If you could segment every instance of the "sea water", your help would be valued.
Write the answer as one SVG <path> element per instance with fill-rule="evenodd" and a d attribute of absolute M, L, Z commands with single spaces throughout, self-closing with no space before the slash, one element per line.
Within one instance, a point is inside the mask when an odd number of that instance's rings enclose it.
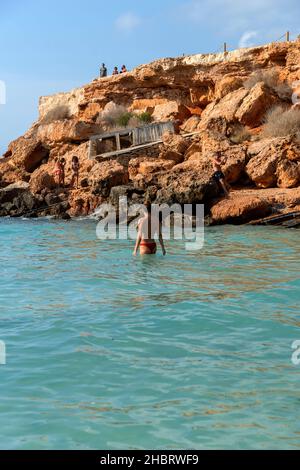
<path fill-rule="evenodd" d="M 300 447 L 300 399 L 299 394 L 300 366 L 292 362 L 292 343 L 300 338 L 299 231 L 279 228 L 225 226 L 206 229 L 204 248 L 198 252 L 187 252 L 182 241 L 167 241 L 167 256 L 132 257 L 133 241 L 101 241 L 97 239 L 95 221 L 13 220 L 3 218 L 0 222 L 0 339 L 6 345 L 6 365 L 0 365 L 0 449 L 295 449 Z"/>

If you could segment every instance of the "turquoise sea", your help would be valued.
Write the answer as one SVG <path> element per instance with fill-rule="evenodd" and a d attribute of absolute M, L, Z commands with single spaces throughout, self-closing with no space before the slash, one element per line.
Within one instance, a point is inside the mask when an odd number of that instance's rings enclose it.
<path fill-rule="evenodd" d="M 206 229 L 205 247 L 199 252 L 185 252 L 183 241 L 167 242 L 168 255 L 133 259 L 132 254 L 133 244 L 129 241 L 100 241 L 96 238 L 94 221 L 15 220 L 1 219 L 0 224 L 0 339 L 6 343 L 7 365 L 0 365 L 0 449 L 295 449 L 300 447 L 300 367 L 291 362 L 293 340 L 300 340 L 299 231 L 274 228 L 224 226 Z"/>

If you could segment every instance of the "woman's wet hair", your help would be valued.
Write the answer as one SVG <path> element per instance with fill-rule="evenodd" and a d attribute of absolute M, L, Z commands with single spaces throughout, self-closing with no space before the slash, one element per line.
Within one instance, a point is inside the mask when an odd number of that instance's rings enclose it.
<path fill-rule="evenodd" d="M 148 213 L 150 214 L 151 212 L 151 201 L 148 199 L 147 198 L 144 202 L 144 206 L 145 206 Z"/>

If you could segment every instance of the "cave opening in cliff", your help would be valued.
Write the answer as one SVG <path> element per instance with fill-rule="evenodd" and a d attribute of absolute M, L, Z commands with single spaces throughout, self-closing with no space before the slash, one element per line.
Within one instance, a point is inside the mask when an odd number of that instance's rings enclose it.
<path fill-rule="evenodd" d="M 44 161 L 45 163 L 48 161 L 50 150 L 42 145 L 43 144 L 39 144 L 27 157 L 24 162 L 25 168 L 28 173 L 33 173 Z"/>

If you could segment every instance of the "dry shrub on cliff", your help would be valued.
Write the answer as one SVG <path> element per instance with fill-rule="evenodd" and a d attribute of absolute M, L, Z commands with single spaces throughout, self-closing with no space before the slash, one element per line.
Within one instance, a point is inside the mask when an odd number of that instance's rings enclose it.
<path fill-rule="evenodd" d="M 289 108 L 281 106 L 276 106 L 267 112 L 265 117 L 264 124 L 262 132 L 262 137 L 281 137 L 291 135 L 298 136 L 299 138 L 300 132 L 300 110 L 296 109 Z"/>
<path fill-rule="evenodd" d="M 42 120 L 43 125 L 44 124 L 48 124 L 54 121 L 65 120 L 63 119 L 68 119 L 71 117 L 71 113 L 69 107 L 66 105 L 59 105 L 54 108 L 49 110 Z"/>
<path fill-rule="evenodd" d="M 288 83 L 280 81 L 279 76 L 278 70 L 274 68 L 269 70 L 259 70 L 253 73 L 244 83 L 244 87 L 247 89 L 252 89 L 257 83 L 262 82 L 275 92 L 281 99 L 286 100 L 291 100 L 292 90 Z"/>
<path fill-rule="evenodd" d="M 144 124 L 150 123 L 152 121 L 152 117 L 150 113 L 146 112 L 140 113 L 139 114 L 128 111 L 126 107 L 120 105 L 116 105 L 105 111 L 101 113 L 100 119 L 110 126 L 112 128 L 122 128 L 130 126 L 131 127 L 137 127 L 141 125 L 141 123 Z"/>
<path fill-rule="evenodd" d="M 245 141 L 250 140 L 251 136 L 251 134 L 247 128 L 246 126 L 240 125 L 236 125 L 233 130 L 229 137 L 231 142 L 235 144 L 239 144 L 244 142 Z"/>
<path fill-rule="evenodd" d="M 119 105 L 115 105 L 113 106 L 107 110 L 103 111 L 100 116 L 100 119 L 110 126 L 115 127 L 117 123 L 121 116 L 127 113 L 127 109 L 125 106 Z"/>

